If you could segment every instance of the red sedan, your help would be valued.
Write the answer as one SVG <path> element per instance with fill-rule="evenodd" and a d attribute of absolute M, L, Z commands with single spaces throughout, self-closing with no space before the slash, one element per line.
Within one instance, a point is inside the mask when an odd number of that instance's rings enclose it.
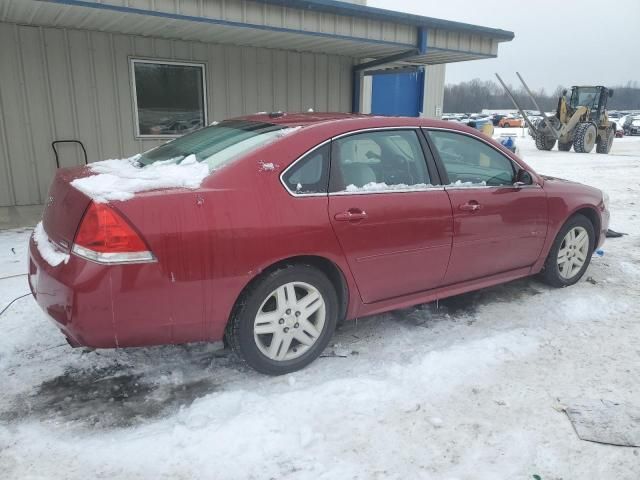
<path fill-rule="evenodd" d="M 72 345 L 102 348 L 141 346 L 227 339 L 238 355 L 259 372 L 279 375 L 302 368 L 321 354 L 339 321 L 415 305 L 536 274 L 555 287 L 573 285 L 583 276 L 594 250 L 603 243 L 609 220 L 607 196 L 597 188 L 539 175 L 506 148 L 476 130 L 454 123 L 422 119 L 310 113 L 253 115 L 212 125 L 125 161 L 98 162 L 87 167 L 58 170 L 42 219 L 31 239 L 29 281 L 38 304 L 52 317 Z"/>

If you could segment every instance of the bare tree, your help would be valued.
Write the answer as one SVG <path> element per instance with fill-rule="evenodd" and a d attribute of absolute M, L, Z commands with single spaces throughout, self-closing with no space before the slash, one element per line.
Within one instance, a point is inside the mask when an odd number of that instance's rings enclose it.
<path fill-rule="evenodd" d="M 446 85 L 444 93 L 444 112 L 467 113 L 478 112 L 484 109 L 510 109 L 514 108 L 513 104 L 504 92 L 503 88 L 494 81 L 483 81 L 477 78 L 470 81 L 454 85 Z M 608 101 L 608 110 L 640 110 L 640 89 L 637 81 L 630 81 L 624 86 L 613 87 L 615 95 Z M 558 86 L 552 94 L 547 94 L 544 89 L 532 92 L 539 106 L 546 111 L 552 111 L 556 109 L 558 98 L 566 87 Z M 529 109 L 535 108 L 528 96 L 522 87 L 514 88 L 508 84 L 509 89 L 513 92 L 516 99 L 524 108 Z"/>

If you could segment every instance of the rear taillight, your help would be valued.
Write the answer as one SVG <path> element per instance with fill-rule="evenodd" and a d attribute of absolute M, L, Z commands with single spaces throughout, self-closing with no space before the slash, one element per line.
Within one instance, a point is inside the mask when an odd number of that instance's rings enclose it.
<path fill-rule="evenodd" d="M 113 264 L 118 263 L 130 263 L 155 261 L 155 258 L 142 238 L 121 215 L 107 205 L 93 202 L 88 207 L 82 219 L 74 240 L 72 251 L 77 255 L 99 263 Z"/>

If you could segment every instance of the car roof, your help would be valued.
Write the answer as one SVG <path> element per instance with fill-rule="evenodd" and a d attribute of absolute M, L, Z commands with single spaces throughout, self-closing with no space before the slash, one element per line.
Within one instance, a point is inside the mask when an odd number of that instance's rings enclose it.
<path fill-rule="evenodd" d="M 362 114 L 336 113 L 317 113 L 313 112 L 299 113 L 280 113 L 274 116 L 267 113 L 248 115 L 228 120 L 236 120 L 271 123 L 285 127 L 301 127 L 299 134 L 306 132 L 317 140 L 329 138 L 335 136 L 366 129 L 413 128 L 418 127 L 444 129 L 450 131 L 458 131 L 482 138 L 490 142 L 510 156 L 513 154 L 489 136 L 478 130 L 458 121 L 450 121 L 417 117 L 386 116 Z M 285 138 L 292 138 L 288 134 Z M 299 137 L 296 133 L 293 137 Z"/>
<path fill-rule="evenodd" d="M 235 118 L 232 120 L 242 120 L 269 123 L 286 126 L 301 126 L 325 122 L 358 118 L 367 118 L 371 115 L 334 112 L 284 112 L 278 111 L 276 112 L 260 112 Z"/>
<path fill-rule="evenodd" d="M 386 116 L 366 114 L 360 114 L 333 112 L 307 112 L 299 113 L 279 112 L 267 113 L 261 112 L 255 114 L 238 117 L 228 120 L 239 120 L 261 122 L 291 127 L 302 127 L 325 124 L 342 124 L 343 126 L 352 125 L 358 129 L 370 127 L 395 126 L 408 126 L 441 127 L 448 124 L 445 121 L 418 117 Z"/>

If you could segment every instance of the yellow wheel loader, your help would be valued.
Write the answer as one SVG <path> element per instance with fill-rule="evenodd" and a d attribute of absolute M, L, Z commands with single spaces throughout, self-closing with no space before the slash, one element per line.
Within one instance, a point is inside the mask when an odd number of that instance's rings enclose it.
<path fill-rule="evenodd" d="M 518 104 L 513 95 L 497 73 L 496 76 L 500 82 L 516 108 L 520 111 L 539 150 L 551 150 L 558 142 L 558 151 L 569 151 L 573 145 L 574 152 L 583 153 L 589 153 L 595 145 L 597 153 L 609 154 L 615 135 L 615 125 L 608 120 L 606 109 L 607 99 L 613 96 L 613 90 L 602 86 L 572 86 L 569 100 L 566 89 L 559 99 L 555 115 L 549 117 L 540 109 L 531 92 L 518 72 L 517 75 L 536 108 L 540 111 L 542 118 L 532 122 Z"/>

